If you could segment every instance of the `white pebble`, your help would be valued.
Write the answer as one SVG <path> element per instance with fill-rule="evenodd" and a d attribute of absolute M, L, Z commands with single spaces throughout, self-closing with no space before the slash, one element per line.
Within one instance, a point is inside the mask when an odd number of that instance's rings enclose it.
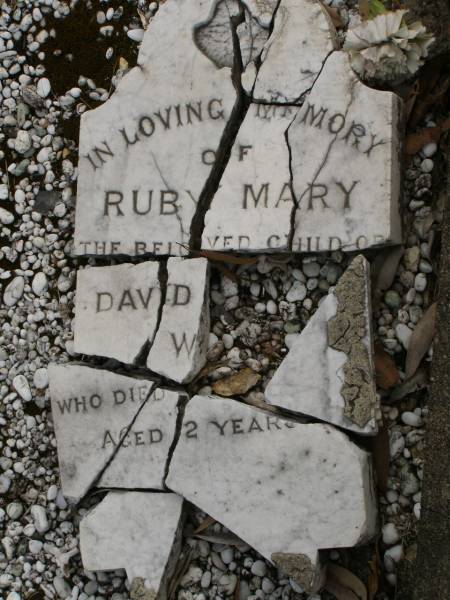
<path fill-rule="evenodd" d="M 426 144 L 422 149 L 422 154 L 427 158 L 429 158 L 433 156 L 437 151 L 438 147 L 436 143 L 431 142 L 431 143 Z"/>
<path fill-rule="evenodd" d="M 429 158 L 427 158 L 423 160 L 421 164 L 421 171 L 424 173 L 429 173 L 433 170 L 434 166 L 434 161 Z"/>
<path fill-rule="evenodd" d="M 38 369 L 37 369 L 34 374 L 33 382 L 36 388 L 39 389 L 43 389 L 47 388 L 49 382 L 48 373 L 47 369 L 43 367 Z M 56 486 L 54 486 L 56 489 L 57 490 Z M 55 496 L 56 498 L 56 493 Z"/>
<path fill-rule="evenodd" d="M 412 331 L 406 324 L 400 323 L 395 326 L 395 332 L 398 339 L 401 343 L 405 349 L 408 349 L 412 333 Z"/>
<path fill-rule="evenodd" d="M 400 538 L 394 523 L 386 523 L 382 529 L 382 536 L 383 542 L 387 545 L 392 545 L 398 542 Z"/>
<path fill-rule="evenodd" d="M 141 42 L 144 36 L 145 31 L 142 29 L 132 29 L 127 32 L 128 37 L 132 40 L 136 42 Z"/>
<path fill-rule="evenodd" d="M 11 307 L 15 305 L 21 298 L 23 294 L 24 288 L 24 278 L 21 276 L 17 276 L 9 283 L 5 290 L 3 297 L 3 301 L 6 306 Z"/>
<path fill-rule="evenodd" d="M 391 558 L 394 562 L 399 562 L 403 557 L 403 548 L 402 544 L 398 544 L 398 545 L 392 547 L 388 549 L 385 553 L 385 557 L 387 556 Z"/>
<path fill-rule="evenodd" d="M 261 560 L 256 560 L 253 564 L 251 568 L 251 572 L 252 574 L 260 577 L 264 577 L 266 573 L 267 569 L 265 562 Z"/>
<path fill-rule="evenodd" d="M 12 382 L 13 387 L 24 401 L 30 401 L 32 397 L 30 388 L 27 380 L 24 375 L 19 374 L 15 376 Z"/>
<path fill-rule="evenodd" d="M 32 281 L 32 289 L 35 295 L 39 296 L 45 292 L 48 288 L 48 281 L 46 275 L 42 272 L 37 272 Z"/>
<path fill-rule="evenodd" d="M 418 427 L 422 425 L 422 420 L 420 416 L 413 412 L 407 411 L 406 411 L 402 413 L 401 418 L 404 424 L 414 427 Z"/>
<path fill-rule="evenodd" d="M 44 533 L 48 531 L 49 527 L 49 524 L 45 508 L 39 505 L 34 505 L 30 508 L 36 530 L 40 533 Z"/>
<path fill-rule="evenodd" d="M 0 222 L 4 225 L 8 225 L 14 222 L 14 214 L 7 210 L 1 207 L 0 208 Z"/>
<path fill-rule="evenodd" d="M 50 81 L 46 78 L 45 77 L 40 79 L 39 80 L 37 84 L 37 93 L 38 93 L 40 97 L 45 98 L 50 94 L 51 88 Z"/>

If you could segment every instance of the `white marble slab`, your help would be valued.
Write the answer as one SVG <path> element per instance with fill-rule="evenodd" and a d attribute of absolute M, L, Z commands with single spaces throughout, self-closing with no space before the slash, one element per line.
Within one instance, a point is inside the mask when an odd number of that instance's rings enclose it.
<path fill-rule="evenodd" d="M 105 468 L 114 455 L 113 460 L 101 480 L 100 485 L 116 487 L 163 489 L 163 481 L 167 458 L 175 433 L 179 393 L 156 388 L 149 398 L 150 393 L 155 386 L 152 380 L 134 378 L 76 364 L 60 365 L 49 365 L 51 405 L 57 444 L 62 490 L 65 497 L 77 501 L 83 496 Z M 126 433 L 143 404 L 143 408 L 136 421 Z M 121 440 L 124 444 L 117 453 Z"/>
<path fill-rule="evenodd" d="M 399 208 L 400 156 L 400 125 L 401 99 L 392 92 L 374 90 L 361 83 L 351 69 L 347 53 L 335 51 L 328 59 L 313 88 L 288 131 L 292 159 L 293 187 L 298 206 L 292 247 L 292 251 L 354 250 L 401 241 Z"/>
<path fill-rule="evenodd" d="M 158 275 L 159 263 L 147 261 L 136 265 L 126 264 L 79 269 L 77 273 L 77 290 L 75 308 L 74 339 L 74 349 L 76 353 L 109 357 L 131 365 L 147 343 L 153 340 L 156 330 L 161 299 L 161 293 Z"/>
<path fill-rule="evenodd" d="M 336 31 L 328 14 L 320 2 L 316 0 L 281 0 L 275 15 L 273 31 L 265 45 L 261 57 L 262 63 L 257 75 L 255 83 L 247 89 L 255 101 L 296 104 L 312 86 L 327 57 L 336 48 Z"/>
<path fill-rule="evenodd" d="M 97 506 L 82 519 L 80 526 L 80 549 L 84 568 L 90 571 L 104 571 L 125 568 L 132 590 L 138 587 L 146 590 L 146 598 L 168 599 L 168 588 L 181 549 L 182 499 L 174 494 L 147 492 L 110 492 Z"/>
<path fill-rule="evenodd" d="M 162 4 L 149 26 L 142 41 L 137 65 L 124 77 L 109 100 L 94 110 L 84 113 L 81 120 L 78 187 L 74 250 L 76 255 L 138 255 L 149 253 L 160 255 L 179 255 L 186 252 L 180 244 L 189 244 L 191 223 L 201 192 L 210 173 L 215 154 L 236 99 L 230 68 L 218 68 L 195 44 L 193 34 L 195 27 L 208 20 L 215 4 L 214 0 L 178 0 Z"/>
<path fill-rule="evenodd" d="M 295 107 L 256 104 L 252 104 L 249 109 L 238 133 L 227 165 L 221 180 L 220 186 L 205 217 L 205 226 L 202 238 L 202 248 L 210 250 L 265 251 L 286 251 L 288 247 L 291 218 L 294 207 L 289 167 L 289 150 L 284 134 L 297 113 Z"/>
<path fill-rule="evenodd" d="M 151 370 L 170 379 L 179 383 L 189 382 L 205 364 L 209 337 L 210 322 L 209 307 L 209 296 L 208 261 L 204 258 L 187 259 L 172 257 L 167 261 L 168 276 L 166 296 L 159 327 L 147 359 L 147 367 Z"/>
<path fill-rule="evenodd" d="M 379 398 L 376 391 L 372 340 L 369 264 L 363 256 L 355 258 L 336 286 L 322 302 L 301 333 L 296 339 L 266 388 L 265 397 L 267 402 L 292 411 L 315 417 L 361 434 L 374 435 L 378 432 L 377 414 L 380 410 Z M 335 320 L 337 335 L 330 334 L 330 324 Z"/>
<path fill-rule="evenodd" d="M 306 588 L 317 588 L 322 582 L 318 553 L 319 548 L 348 547 L 367 540 L 375 531 L 376 507 L 369 455 L 349 440 L 346 435 L 331 426 L 319 424 L 295 424 L 236 401 L 212 396 L 196 396 L 187 403 L 180 437 L 172 458 L 166 483 L 169 488 L 181 495 L 219 521 Z"/>

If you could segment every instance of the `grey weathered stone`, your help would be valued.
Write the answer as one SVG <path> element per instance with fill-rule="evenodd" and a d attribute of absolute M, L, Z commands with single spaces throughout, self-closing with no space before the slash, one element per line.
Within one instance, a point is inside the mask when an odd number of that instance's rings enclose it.
<path fill-rule="evenodd" d="M 75 501 L 80 499 L 93 484 L 115 487 L 163 489 L 163 482 L 168 454 L 175 434 L 179 393 L 158 388 L 152 380 L 130 377 L 76 364 L 49 366 L 51 404 L 57 444 L 62 490 L 66 497 Z"/>
<path fill-rule="evenodd" d="M 328 425 L 294 423 L 236 401 L 212 396 L 196 396 L 187 403 L 180 435 L 172 458 L 166 483 L 171 490 L 175 491 L 219 521 L 268 559 L 285 569 L 302 585 L 308 588 L 318 588 L 322 580 L 318 555 L 319 548 L 348 547 L 367 540 L 375 531 L 376 509 L 369 455 L 354 444 L 341 432 Z M 207 478 L 199 478 L 198 473 L 207 473 Z"/>
<path fill-rule="evenodd" d="M 205 364 L 210 328 L 209 303 L 208 262 L 205 258 L 186 259 L 175 257 L 169 259 L 167 264 L 168 272 L 167 291 L 160 324 L 147 360 L 147 365 L 149 369 L 179 383 L 189 382 Z"/>
<path fill-rule="evenodd" d="M 76 353 L 110 357 L 125 363 L 133 363 L 148 342 L 153 340 L 156 330 L 161 300 L 161 293 L 158 274 L 159 267 L 157 262 L 148 261 L 136 265 L 130 264 L 96 267 L 90 267 L 77 271 L 77 291 L 75 308 L 74 349 Z"/>
<path fill-rule="evenodd" d="M 302 332 L 293 343 L 289 352 L 282 362 L 265 390 L 265 396 L 268 402 L 291 411 L 313 416 L 344 428 L 363 434 L 375 435 L 378 431 L 377 414 L 380 410 L 379 398 L 376 392 L 371 321 L 369 264 L 361 254 L 354 259 L 335 287 L 323 301 Z"/>
<path fill-rule="evenodd" d="M 125 568 L 131 587 L 131 596 L 137 600 L 166 600 L 168 596 L 168 587 L 172 577 L 181 548 L 182 530 L 182 499 L 174 494 L 147 492 L 110 492 L 89 514 L 82 519 L 80 526 L 80 548 L 84 568 L 93 571 L 115 570 Z"/>

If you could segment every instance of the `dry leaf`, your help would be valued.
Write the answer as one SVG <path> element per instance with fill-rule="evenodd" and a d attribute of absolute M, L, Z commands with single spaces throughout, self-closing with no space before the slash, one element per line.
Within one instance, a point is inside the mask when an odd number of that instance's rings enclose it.
<path fill-rule="evenodd" d="M 348 588 L 344 587 L 334 580 L 328 580 L 324 588 L 329 592 L 334 595 L 337 600 L 359 600 L 358 596 L 354 593 Z"/>
<path fill-rule="evenodd" d="M 219 544 L 232 545 L 238 548 L 244 548 L 248 546 L 244 541 L 237 536 L 231 533 L 227 534 L 191 534 L 191 536 L 200 539 L 207 541 L 214 544 Z M 187 538 L 189 535 L 187 532 Z"/>
<path fill-rule="evenodd" d="M 194 534 L 198 534 L 204 531 L 209 527 L 217 521 L 212 517 L 211 516 L 207 516 L 194 532 Z"/>
<path fill-rule="evenodd" d="M 389 397 L 388 401 L 384 400 L 385 403 L 391 404 L 397 402 L 401 400 L 410 394 L 422 389 L 427 386 L 429 382 L 427 373 L 425 369 L 419 369 L 411 378 L 406 380 L 402 384 L 395 388 Z"/>
<path fill-rule="evenodd" d="M 369 16 L 370 8 L 369 0 L 360 0 L 358 1 L 359 13 L 360 15 L 363 20 L 367 20 Z"/>
<path fill-rule="evenodd" d="M 332 21 L 334 26 L 338 29 L 344 27 L 344 25 L 339 12 L 336 8 L 331 7 L 325 4 L 322 4 L 323 8 L 327 11 Z"/>
<path fill-rule="evenodd" d="M 369 561 L 369 568 L 370 570 L 368 578 L 368 586 L 367 584 L 368 592 L 368 600 L 374 600 L 374 599 L 379 587 L 379 563 L 378 552 L 376 551 L 371 561 Z"/>
<path fill-rule="evenodd" d="M 195 250 L 188 247 L 182 244 L 179 244 L 188 251 L 195 256 L 203 257 L 216 262 L 222 262 L 230 264 L 243 265 L 249 265 L 256 264 L 260 260 L 256 257 L 250 257 L 236 256 L 232 254 L 221 252 L 209 250 Z"/>
<path fill-rule="evenodd" d="M 362 581 L 353 573 L 347 569 L 337 564 L 332 563 L 328 565 L 327 572 L 327 585 L 329 580 L 346 590 L 347 590 L 353 594 L 353 596 L 349 595 L 345 596 L 337 596 L 338 600 L 350 598 L 354 598 L 357 600 L 367 600 L 367 592 L 366 587 Z"/>
<path fill-rule="evenodd" d="M 436 331 L 437 303 L 435 301 L 427 310 L 417 324 L 411 336 L 406 357 L 405 374 L 407 379 L 413 376 L 417 370 L 423 358 L 427 352 L 434 338 Z"/>
<path fill-rule="evenodd" d="M 235 395 L 240 395 L 244 394 L 257 384 L 262 377 L 247 367 L 237 373 L 213 383 L 212 388 L 215 393 L 227 397 Z"/>
<path fill-rule="evenodd" d="M 379 344 L 376 344 L 375 348 L 374 357 L 376 377 L 376 384 L 384 390 L 388 390 L 394 387 L 399 383 L 400 375 L 397 366 L 389 354 L 383 350 Z"/>
<path fill-rule="evenodd" d="M 439 142 L 441 135 L 450 129 L 450 117 L 448 117 L 438 125 L 434 127 L 426 128 L 406 136 L 405 149 L 406 154 L 413 155 L 420 151 L 426 144 Z"/>
<path fill-rule="evenodd" d="M 373 441 L 373 446 L 374 464 L 377 477 L 377 484 L 379 489 L 386 494 L 388 487 L 389 468 L 390 460 L 389 435 L 387 426 L 383 424 Z"/>
<path fill-rule="evenodd" d="M 401 245 L 396 247 L 387 249 L 378 255 L 371 266 L 372 271 L 374 274 L 374 287 L 376 290 L 385 291 L 391 287 L 400 261 L 404 253 L 404 249 Z"/>

